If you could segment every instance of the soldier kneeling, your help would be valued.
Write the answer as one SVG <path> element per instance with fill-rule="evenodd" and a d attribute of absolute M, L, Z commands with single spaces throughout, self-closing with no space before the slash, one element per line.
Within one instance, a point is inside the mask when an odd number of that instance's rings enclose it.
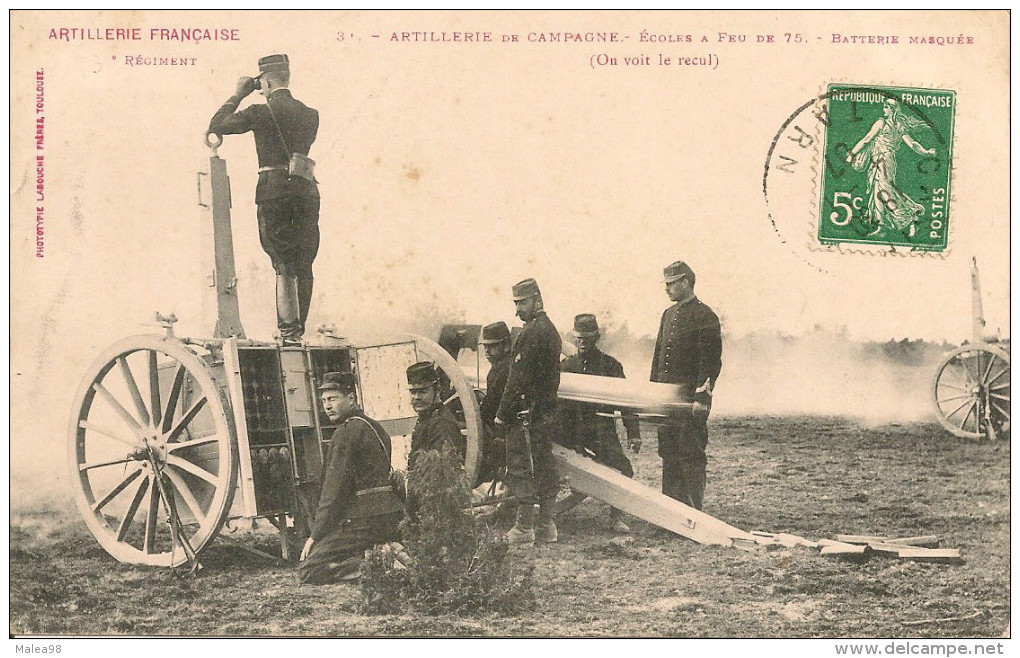
<path fill-rule="evenodd" d="M 367 417 L 358 405 L 355 376 L 351 373 L 326 373 L 319 389 L 324 409 L 330 420 L 341 424 L 333 434 L 322 488 L 309 539 L 302 550 L 298 571 L 301 583 L 324 584 L 358 577 L 365 549 L 399 539 L 398 525 L 402 517 L 404 504 L 394 492 L 390 481 L 391 465 L 391 444 L 389 436 L 377 421 Z"/>

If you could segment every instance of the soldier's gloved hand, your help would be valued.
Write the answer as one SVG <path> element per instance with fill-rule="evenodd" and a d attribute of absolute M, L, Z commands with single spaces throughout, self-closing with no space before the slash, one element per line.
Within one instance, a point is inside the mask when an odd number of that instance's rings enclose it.
<path fill-rule="evenodd" d="M 640 437 L 629 437 L 629 446 L 634 454 L 639 454 L 642 443 Z"/>
<path fill-rule="evenodd" d="M 499 427 L 503 427 L 505 425 L 502 419 L 497 416 L 494 420 L 495 425 Z"/>
<path fill-rule="evenodd" d="M 313 538 L 309 537 L 306 542 L 299 557 L 299 561 L 304 561 L 307 557 L 309 553 L 314 542 Z"/>
<path fill-rule="evenodd" d="M 702 402 L 695 399 L 692 406 L 692 414 L 696 420 L 702 421 L 707 420 L 710 411 L 710 407 Z"/>
<path fill-rule="evenodd" d="M 236 87 L 235 94 L 243 98 L 255 91 L 256 87 L 254 78 L 248 76 L 244 76 L 239 79 Z"/>

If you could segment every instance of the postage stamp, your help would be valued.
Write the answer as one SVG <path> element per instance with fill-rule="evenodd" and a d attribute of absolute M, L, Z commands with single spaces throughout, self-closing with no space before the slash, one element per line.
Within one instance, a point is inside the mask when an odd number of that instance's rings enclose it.
<path fill-rule="evenodd" d="M 828 88 L 828 120 L 825 124 L 817 238 L 822 246 L 849 243 L 906 248 L 913 251 L 941 252 L 947 248 L 950 225 L 950 192 L 956 95 L 953 90 L 832 84 Z"/>

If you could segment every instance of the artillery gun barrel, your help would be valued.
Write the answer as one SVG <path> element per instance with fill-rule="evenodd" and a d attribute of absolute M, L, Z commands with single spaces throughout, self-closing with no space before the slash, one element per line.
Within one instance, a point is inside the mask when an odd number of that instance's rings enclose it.
<path fill-rule="evenodd" d="M 675 385 L 627 379 L 568 373 L 561 373 L 558 397 L 562 400 L 606 405 L 654 416 L 666 416 L 689 412 L 694 403 L 683 401 L 679 386 Z M 465 373 L 475 387 L 484 388 L 484 381 L 478 381 L 472 373 Z"/>

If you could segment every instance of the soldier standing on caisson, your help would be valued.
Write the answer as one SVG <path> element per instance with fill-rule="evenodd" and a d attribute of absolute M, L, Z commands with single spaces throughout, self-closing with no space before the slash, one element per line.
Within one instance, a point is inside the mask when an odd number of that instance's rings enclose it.
<path fill-rule="evenodd" d="M 331 421 L 341 423 L 332 436 L 320 497 L 309 537 L 301 554 L 298 570 L 301 583 L 326 584 L 357 575 L 365 549 L 399 539 L 398 524 L 402 516 L 403 504 L 395 494 L 390 483 L 391 461 L 391 439 L 378 422 L 367 417 L 358 405 L 355 376 L 351 373 L 325 373 L 319 389 L 324 409 Z"/>
<path fill-rule="evenodd" d="M 295 99 L 288 88 L 290 75 L 288 55 L 278 54 L 261 58 L 258 63 L 260 72 L 259 78 L 243 77 L 238 81 L 235 93 L 216 113 L 210 121 L 209 132 L 220 135 L 254 132 L 259 165 L 256 197 L 260 241 L 276 272 L 276 297 L 279 334 L 284 344 L 298 344 L 303 334 L 313 290 L 312 265 L 319 247 L 319 194 L 312 168 L 315 163 L 306 157 L 316 137 L 319 123 L 318 112 Z M 266 99 L 266 104 L 254 104 L 241 111 L 237 111 L 240 101 L 259 88 Z"/>
<path fill-rule="evenodd" d="M 506 426 L 507 456 L 507 484 L 509 491 L 519 502 L 516 524 L 506 535 L 510 544 L 532 544 L 537 542 L 556 542 L 555 508 L 558 480 L 552 450 L 552 443 L 556 422 L 557 393 L 560 379 L 559 360 L 562 344 L 559 333 L 544 311 L 542 297 L 535 279 L 526 279 L 511 287 L 518 315 L 525 323 L 512 351 L 512 359 L 507 382 L 495 419 L 496 424 Z M 540 504 L 540 513 L 537 529 L 534 522 L 534 501 Z M 526 412 L 530 418 L 518 418 L 519 412 Z"/>
<path fill-rule="evenodd" d="M 701 509 L 705 486 L 706 448 L 708 440 L 707 421 L 712 401 L 713 388 L 721 369 L 721 333 L 719 320 L 715 313 L 694 295 L 695 274 L 685 262 L 677 261 L 663 269 L 667 295 L 675 304 L 666 309 L 662 316 L 651 367 L 651 381 L 679 385 L 682 401 L 693 403 L 691 411 L 672 417 L 666 425 L 659 428 L 659 454 L 663 460 L 662 493 L 697 509 Z"/>
<path fill-rule="evenodd" d="M 560 401 L 560 435 L 567 446 L 585 454 L 590 453 L 597 462 L 610 467 L 631 478 L 634 474 L 632 464 L 623 451 L 616 429 L 615 419 L 598 413 L 611 414 L 616 410 L 609 406 L 569 401 Z M 575 316 L 573 330 L 579 353 L 562 361 L 559 368 L 562 372 L 620 378 L 624 378 L 624 369 L 619 361 L 599 349 L 597 345 L 600 333 L 596 317 L 588 312 Z M 623 419 L 630 448 L 637 454 L 641 445 L 639 419 L 632 414 L 624 414 Z M 610 507 L 610 524 L 614 532 L 625 533 L 631 532 L 617 508 Z"/>

